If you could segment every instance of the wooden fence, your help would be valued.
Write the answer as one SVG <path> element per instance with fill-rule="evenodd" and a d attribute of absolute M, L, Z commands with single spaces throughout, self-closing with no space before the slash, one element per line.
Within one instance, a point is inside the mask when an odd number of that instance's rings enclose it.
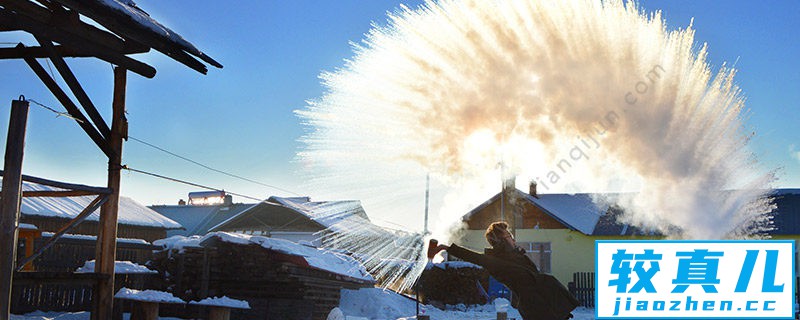
<path fill-rule="evenodd" d="M 48 272 L 72 272 L 83 265 L 87 261 L 95 259 L 95 249 L 96 241 L 91 239 L 75 238 L 60 238 L 53 246 L 48 249 L 40 256 L 34 260 L 34 270 Z M 143 264 L 151 259 L 153 250 L 160 248 L 146 243 L 140 243 L 119 241 L 117 244 L 116 257 L 116 261 L 130 261 L 139 264 Z M 48 237 L 40 237 L 34 243 L 36 251 L 50 238 Z"/>
<path fill-rule="evenodd" d="M 38 310 L 43 311 L 60 311 L 67 312 L 90 311 L 92 307 L 92 296 L 94 283 L 100 279 L 101 275 L 90 273 L 44 272 L 17 272 L 14 277 L 11 300 L 11 312 L 15 314 L 23 314 Z M 159 289 L 161 283 L 159 274 L 115 274 L 115 292 L 124 287 L 135 289 Z"/>
<path fill-rule="evenodd" d="M 11 302 L 12 313 L 20 314 L 38 310 L 45 311 L 60 311 L 71 312 L 91 310 L 93 286 L 99 278 L 95 273 L 72 273 L 87 261 L 95 259 L 95 240 L 87 238 L 66 237 L 61 239 L 32 262 L 35 272 L 18 272 L 14 274 Z M 116 261 L 131 261 L 138 264 L 144 264 L 151 259 L 153 250 L 159 248 L 150 244 L 120 241 L 117 244 Z M 158 274 L 115 274 L 115 292 L 122 287 L 137 289 L 160 289 L 162 282 Z M 33 247 L 38 250 L 49 237 L 37 238 Z"/>
<path fill-rule="evenodd" d="M 577 272 L 573 274 L 573 281 L 568 284 L 568 287 L 571 293 L 581 302 L 581 306 L 589 308 L 593 308 L 595 303 L 595 272 Z"/>

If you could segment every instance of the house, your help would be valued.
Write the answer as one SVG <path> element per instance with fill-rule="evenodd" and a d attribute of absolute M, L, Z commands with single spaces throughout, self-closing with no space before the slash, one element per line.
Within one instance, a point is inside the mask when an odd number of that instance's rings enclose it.
<path fill-rule="evenodd" d="M 189 236 L 194 235 L 204 235 L 210 232 L 223 231 L 280 238 L 296 242 L 305 241 L 315 243 L 319 237 L 318 232 L 331 228 L 335 229 L 343 223 L 356 220 L 360 223 L 369 223 L 369 219 L 359 201 L 311 201 L 309 197 L 271 197 L 259 203 L 244 204 L 232 203 L 229 196 L 221 203 L 213 201 L 203 200 L 202 204 L 197 204 L 190 195 L 189 205 L 151 206 L 152 209 L 184 225 L 186 230 L 175 230 L 170 232 L 170 236 L 175 235 Z"/>
<path fill-rule="evenodd" d="M 518 245 L 526 249 L 530 258 L 537 264 L 542 271 L 550 273 L 565 284 L 575 280 L 576 273 L 594 272 L 594 240 L 623 240 L 660 239 L 664 236 L 654 230 L 646 230 L 618 222 L 616 218 L 622 213 L 618 207 L 593 201 L 596 194 L 537 194 L 535 184 L 531 184 L 530 192 L 526 193 L 515 188 L 512 184 L 506 183 L 504 190 L 472 210 L 462 217 L 465 231 L 462 236 L 454 241 L 480 253 L 487 245 L 484 235 L 485 230 L 491 222 L 501 220 L 508 221 L 514 231 Z M 789 239 L 800 240 L 800 189 L 778 189 L 773 192 L 777 209 L 773 214 L 774 229 L 771 234 L 773 239 Z"/>
<path fill-rule="evenodd" d="M 256 205 L 255 203 L 233 203 L 231 196 L 221 192 L 211 191 L 213 192 L 193 192 L 189 194 L 189 199 L 188 203 L 182 200 L 176 205 L 155 205 L 149 206 L 149 208 L 168 218 L 179 222 L 185 228 L 181 229 L 175 229 L 167 231 L 167 237 L 178 235 L 182 236 L 203 235 L 207 234 L 211 228 Z"/>
<path fill-rule="evenodd" d="M 94 196 L 74 196 L 72 197 L 23 197 L 20 210 L 20 223 L 34 226 L 41 232 L 58 232 L 63 226 L 76 217 L 94 200 Z M 179 229 L 183 228 L 180 224 L 152 210 L 128 197 L 120 197 L 119 204 L 117 234 L 119 238 L 141 239 L 149 242 L 166 237 L 168 230 Z M 82 222 L 69 231 L 70 234 L 96 236 L 98 231 L 99 209 L 92 213 Z M 60 189 L 31 182 L 23 182 L 22 191 L 58 191 Z"/>

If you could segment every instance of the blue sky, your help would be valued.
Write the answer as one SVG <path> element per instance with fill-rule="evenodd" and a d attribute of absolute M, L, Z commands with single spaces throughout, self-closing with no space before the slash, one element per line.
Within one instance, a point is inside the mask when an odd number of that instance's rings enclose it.
<path fill-rule="evenodd" d="M 305 130 L 293 111 L 304 107 L 306 100 L 321 97 L 323 90 L 317 75 L 341 67 L 352 54 L 350 43 L 360 41 L 373 23 L 386 24 L 386 11 L 396 10 L 401 1 L 245 1 L 223 6 L 219 2 L 178 0 L 170 1 L 137 0 L 137 4 L 153 17 L 182 35 L 224 65 L 224 69 L 212 69 L 205 77 L 156 52 L 136 56 L 159 70 L 154 80 L 129 73 L 127 105 L 130 135 L 216 168 L 305 195 L 294 156 L 300 146 L 297 140 Z M 780 168 L 777 187 L 800 187 L 800 143 L 798 102 L 800 98 L 800 1 L 774 1 L 767 4 L 753 1 L 641 1 L 640 6 L 647 11 L 661 10 L 670 28 L 685 28 L 693 17 L 698 46 L 705 41 L 709 46 L 709 63 L 718 68 L 723 62 L 734 63 L 738 71 L 736 81 L 743 91 L 750 112 L 745 124 L 756 133 L 751 145 L 765 169 Z M 106 159 L 74 122 L 32 105 L 29 121 L 24 166 L 24 174 L 92 185 L 105 185 Z M 228 177 L 175 158 L 134 141 L 125 144 L 123 162 L 131 167 L 260 198 L 288 193 Z M 9 105 L 20 94 L 52 107 L 63 109 L 21 60 L 0 60 L 0 106 L 0 142 L 5 146 Z M 196 188 L 123 171 L 122 193 L 146 204 L 174 204 Z M 109 118 L 113 74 L 108 64 L 94 59 L 69 59 L 69 64 L 102 113 Z M 2 47 L 20 41 L 33 46 L 34 40 L 19 34 L 0 34 Z M 415 8 L 421 1 L 411 1 L 404 4 Z"/>

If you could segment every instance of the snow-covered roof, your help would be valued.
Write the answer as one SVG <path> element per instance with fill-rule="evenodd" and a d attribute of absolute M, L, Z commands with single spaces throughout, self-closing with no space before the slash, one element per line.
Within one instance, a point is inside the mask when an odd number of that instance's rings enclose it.
<path fill-rule="evenodd" d="M 94 200 L 95 196 L 80 196 L 76 197 L 23 197 L 20 213 L 24 216 L 37 216 L 70 219 L 74 218 Z M 131 225 L 170 229 L 178 229 L 183 228 L 180 224 L 166 217 L 127 197 L 121 196 L 119 202 L 118 223 L 124 225 Z M 22 191 L 63 191 L 64 189 L 28 182 L 23 182 Z M 87 217 L 85 221 L 99 221 L 99 208 Z"/>
<path fill-rule="evenodd" d="M 223 232 L 216 232 L 208 235 L 205 240 L 201 241 L 201 245 L 210 238 L 215 238 L 221 241 L 242 244 L 257 244 L 268 250 L 276 251 L 281 253 L 303 257 L 309 265 L 311 267 L 354 278 L 369 281 L 374 281 L 374 279 L 360 263 L 352 257 L 339 253 L 328 250 L 305 246 L 296 243 L 291 241 L 282 239 Z"/>
<path fill-rule="evenodd" d="M 518 192 L 529 201 L 533 203 L 567 226 L 588 235 L 593 233 L 595 227 L 601 216 L 608 210 L 608 205 L 597 205 L 589 194 L 541 194 L 536 197 L 520 191 Z"/>
<path fill-rule="evenodd" d="M 250 215 L 267 213 L 278 216 L 280 209 L 290 211 L 305 217 L 320 227 L 337 231 L 342 228 L 346 228 L 350 224 L 356 224 L 360 225 L 371 224 L 360 202 L 353 200 L 312 202 L 309 197 L 279 197 L 273 196 L 267 200 L 248 208 L 210 228 L 209 231 L 218 231 L 236 221 L 241 220 Z M 293 223 L 299 223 L 297 220 L 292 218 Z"/>
<path fill-rule="evenodd" d="M 153 48 L 198 71 L 205 73 L 206 67 L 184 53 L 190 54 L 218 68 L 222 68 L 222 65 L 201 51 L 193 44 L 174 31 L 155 20 L 131 0 L 87 0 L 76 3 L 72 1 L 66 5 L 99 23 L 111 31 L 125 38 L 129 38 Z"/>
<path fill-rule="evenodd" d="M 269 200 L 279 203 L 296 211 L 303 214 L 313 220 L 328 228 L 335 229 L 344 222 L 353 221 L 359 223 L 370 222 L 362 206 L 360 201 L 353 200 L 311 202 L 309 197 L 280 197 L 272 196 Z"/>
<path fill-rule="evenodd" d="M 800 194 L 800 189 L 794 188 L 787 188 L 783 189 L 776 189 L 772 190 L 771 195 L 777 196 L 786 195 L 796 195 Z"/>
<path fill-rule="evenodd" d="M 198 236 L 187 237 L 177 236 L 155 241 L 154 244 L 162 246 L 166 249 L 180 250 L 186 247 L 196 247 L 208 245 L 213 240 L 245 245 L 254 244 L 261 246 L 265 249 L 289 255 L 302 257 L 310 267 L 353 278 L 368 281 L 376 281 L 360 263 L 350 256 L 329 250 L 305 246 L 294 242 L 282 239 L 225 232 L 212 232 L 202 237 Z"/>
<path fill-rule="evenodd" d="M 85 240 L 96 241 L 97 237 L 92 235 L 70 234 L 63 234 L 59 239 L 70 239 Z M 117 243 L 139 244 L 142 245 L 151 245 L 148 241 L 142 239 L 124 238 L 116 238 Z M 42 232 L 42 238 L 48 238 L 53 237 L 56 233 L 48 232 Z"/>
<path fill-rule="evenodd" d="M 569 229 L 576 230 L 588 235 L 592 234 L 595 226 L 600 219 L 601 215 L 607 210 L 607 206 L 599 206 L 595 204 L 589 194 L 539 194 L 537 198 L 519 190 L 515 190 L 517 199 L 522 199 L 534 205 Z M 464 221 L 469 219 L 492 203 L 500 199 L 501 193 L 499 193 L 494 196 L 462 217 Z"/>
<path fill-rule="evenodd" d="M 587 193 L 569 194 L 539 194 L 535 197 L 519 190 L 515 190 L 519 199 L 523 199 L 536 206 L 571 230 L 577 230 L 587 235 L 607 235 L 658 234 L 653 230 L 645 230 L 629 225 L 618 222 L 617 218 L 621 213 L 617 210 L 609 210 L 609 201 L 612 201 L 621 194 L 591 194 Z M 773 223 L 777 228 L 772 234 L 800 234 L 800 206 L 794 204 L 800 204 L 800 189 L 775 189 L 768 193 L 774 197 L 778 208 L 773 214 Z M 500 192 L 462 217 L 466 221 L 492 203 L 499 200 Z M 607 201 L 594 201 L 601 198 L 612 199 Z"/>
<path fill-rule="evenodd" d="M 185 236 L 196 235 L 204 235 L 209 232 L 211 228 L 237 215 L 242 212 L 251 208 L 258 204 L 251 204 L 235 203 L 228 205 L 221 204 L 217 205 L 159 205 L 149 206 L 149 208 L 168 218 L 178 222 L 184 227 L 184 230 L 175 230 L 168 232 L 168 236 L 175 235 L 181 235 Z"/>

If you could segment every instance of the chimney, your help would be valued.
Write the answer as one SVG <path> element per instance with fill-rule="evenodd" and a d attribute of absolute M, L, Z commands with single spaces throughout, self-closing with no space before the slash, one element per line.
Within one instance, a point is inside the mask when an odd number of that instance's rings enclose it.
<path fill-rule="evenodd" d="M 224 196 L 223 205 L 228 206 L 232 205 L 232 195 L 226 195 Z"/>
<path fill-rule="evenodd" d="M 502 190 L 505 192 L 512 192 L 516 188 L 515 186 L 516 176 L 513 176 L 508 178 L 503 181 Z"/>
<path fill-rule="evenodd" d="M 537 192 L 537 184 L 536 182 L 532 180 L 529 185 L 529 194 L 534 197 L 537 198 L 539 198 Z"/>

